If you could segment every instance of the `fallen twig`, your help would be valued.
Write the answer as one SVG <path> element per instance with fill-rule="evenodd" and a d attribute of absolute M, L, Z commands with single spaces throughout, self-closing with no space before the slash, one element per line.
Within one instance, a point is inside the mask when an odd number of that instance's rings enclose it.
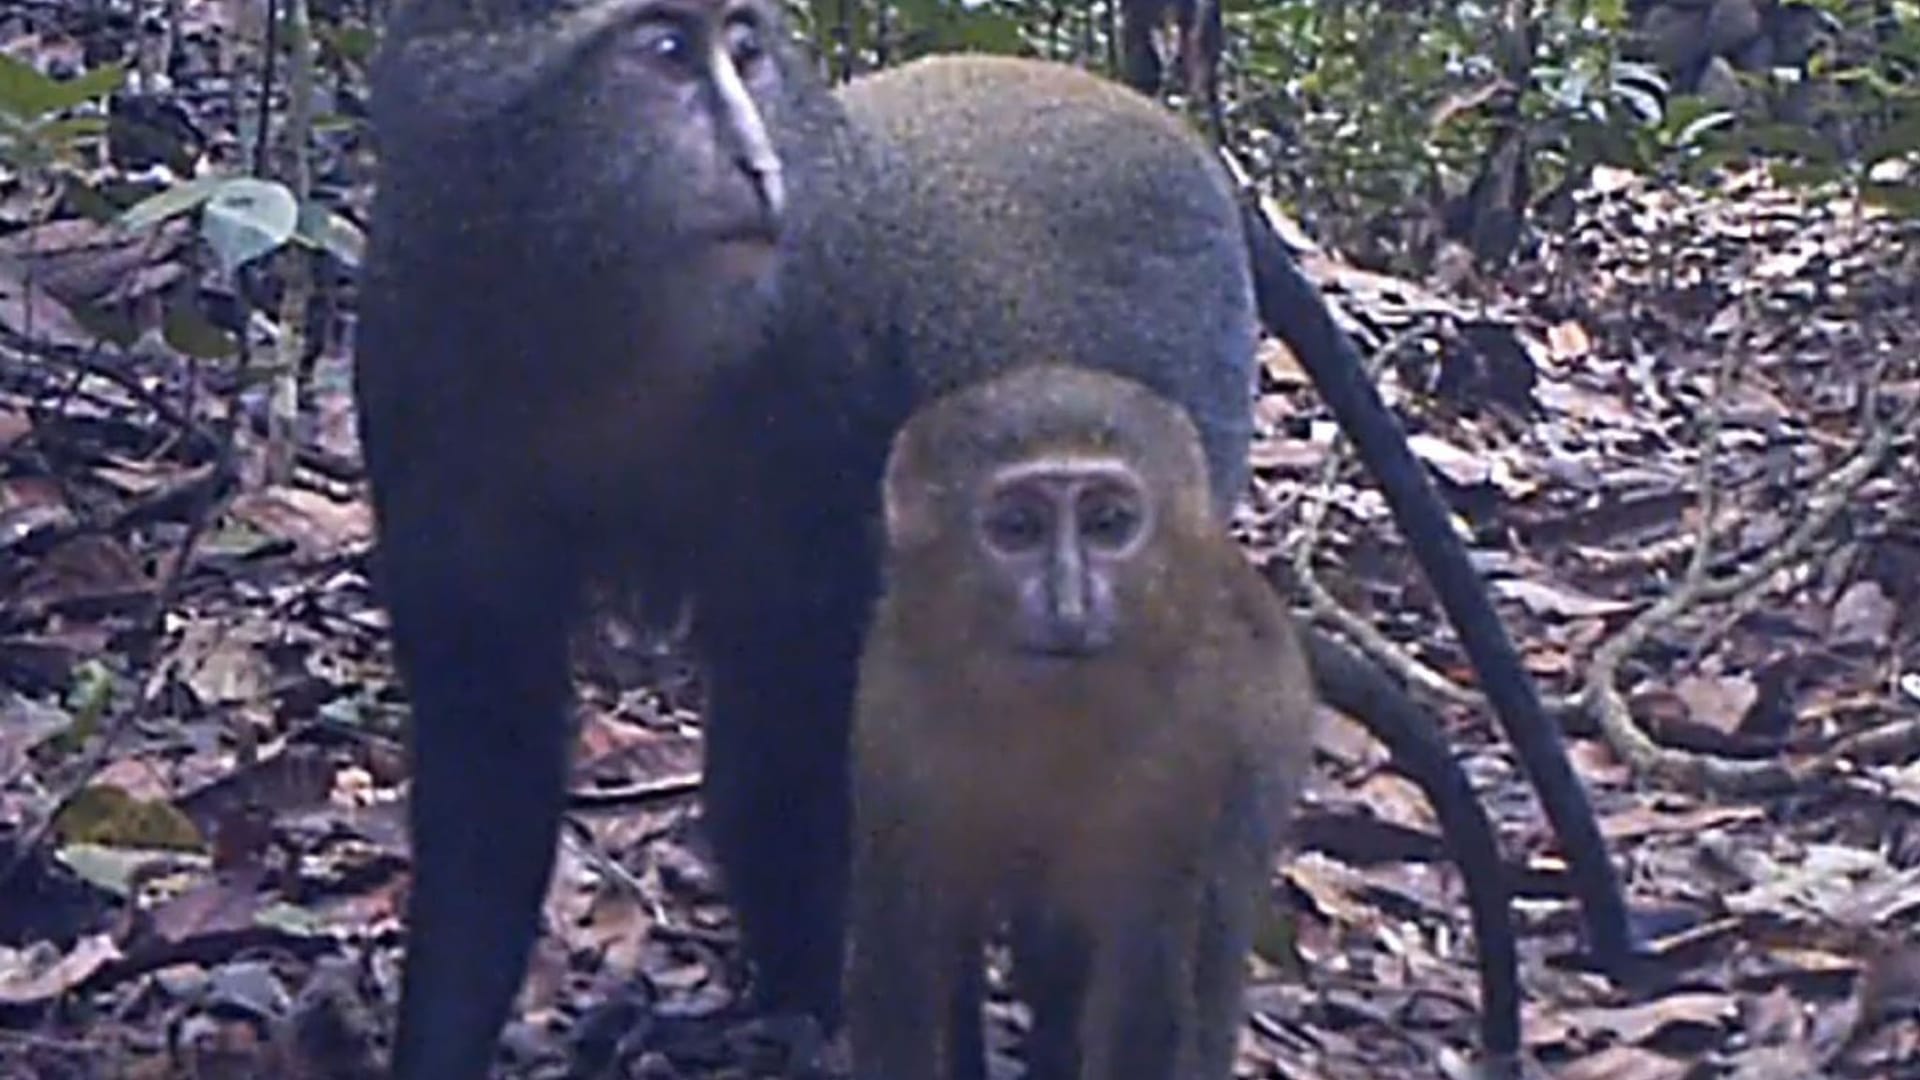
<path fill-rule="evenodd" d="M 1691 790 L 1731 796 L 1759 796 L 1789 791 L 1844 766 L 1855 750 L 1901 742 L 1914 736 L 1906 731 L 1878 731 L 1873 739 L 1841 739 L 1819 754 L 1798 762 L 1734 759 L 1660 745 L 1637 724 L 1617 684 L 1621 663 L 1659 631 L 1702 603 L 1731 600 L 1743 602 L 1787 566 L 1804 558 L 1862 485 L 1879 470 L 1920 412 L 1920 401 L 1911 401 L 1885 420 L 1874 419 L 1881 366 L 1869 375 L 1863 410 L 1869 432 L 1857 450 L 1814 486 L 1798 524 L 1747 568 L 1721 578 L 1708 577 L 1714 530 L 1702 529 L 1688 570 L 1674 590 L 1639 614 L 1597 649 L 1581 697 L 1598 722 L 1610 746 L 1638 775 Z M 1712 521 L 1714 494 L 1710 469 L 1718 393 L 1702 458 L 1702 520 Z"/>

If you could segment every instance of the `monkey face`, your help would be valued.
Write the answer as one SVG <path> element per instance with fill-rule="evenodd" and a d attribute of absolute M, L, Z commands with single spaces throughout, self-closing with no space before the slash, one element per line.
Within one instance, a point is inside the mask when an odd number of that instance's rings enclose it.
<path fill-rule="evenodd" d="M 992 476 L 980 500 L 973 535 L 994 585 L 1004 590 L 1011 607 L 1013 644 L 1021 651 L 1044 656 L 1073 657 L 1094 654 L 1115 642 L 1122 618 L 1119 583 L 1138 570 L 1130 565 L 1147 545 L 1154 523 L 1150 496 L 1134 471 L 1118 460 L 1041 460 L 1008 466 Z"/>
<path fill-rule="evenodd" d="M 769 133 L 769 112 L 782 90 L 782 73 L 770 46 L 779 29 L 769 8 L 752 0 L 645 0 L 626 23 L 611 33 L 587 73 L 589 102 L 574 107 L 583 136 L 604 144 L 580 147 L 575 161 L 602 161 L 604 172 L 588 179 L 617 212 L 640 213 L 655 228 L 666 225 L 685 242 L 771 250 L 786 208 L 786 190 L 781 165 Z"/>
<path fill-rule="evenodd" d="M 518 244 L 551 249 L 575 264 L 593 267 L 636 266 L 634 274 L 655 274 L 663 259 L 719 257 L 723 276 L 734 266 L 756 277 L 768 269 L 787 207 L 787 186 L 769 128 L 780 123 L 781 102 L 789 94 L 777 7 L 765 0 L 616 0 L 535 4 L 498 26 L 462 0 L 415 0 L 375 65 L 373 113 L 384 153 L 427 176 L 455 172 L 464 182 L 423 186 L 430 194 L 457 194 L 473 204 L 450 209 L 443 200 L 430 204 L 435 215 L 472 222 L 510 222 Z"/>
<path fill-rule="evenodd" d="M 976 643 L 1043 660 L 1084 659 L 1142 645 L 1140 634 L 1181 637 L 1186 614 L 1205 605 L 1171 603 L 1165 593 L 1182 559 L 1207 550 L 1219 528 L 1211 508 L 1205 463 L 1193 425 L 1179 408 L 1131 379 L 1083 369 L 1043 364 L 1020 368 L 940 399 L 911 418 L 895 440 L 882 485 L 891 597 L 897 608 L 939 611 Z"/>

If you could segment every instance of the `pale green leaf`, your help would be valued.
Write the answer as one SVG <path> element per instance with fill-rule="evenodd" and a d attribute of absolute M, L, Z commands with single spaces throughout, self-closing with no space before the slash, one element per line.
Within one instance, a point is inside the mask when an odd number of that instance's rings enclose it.
<path fill-rule="evenodd" d="M 228 179 L 207 201 L 202 212 L 201 231 L 226 272 L 231 275 L 248 262 L 278 250 L 293 236 L 298 223 L 299 212 L 295 198 L 284 185 L 248 177 Z"/>

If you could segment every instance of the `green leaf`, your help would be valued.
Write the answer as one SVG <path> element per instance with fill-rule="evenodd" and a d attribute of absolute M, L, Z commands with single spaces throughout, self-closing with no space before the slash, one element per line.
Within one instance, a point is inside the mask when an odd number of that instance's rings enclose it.
<path fill-rule="evenodd" d="M 22 173 L 32 173 L 44 168 L 50 163 L 46 149 L 29 131 L 17 136 L 0 132 L 0 164 Z"/>
<path fill-rule="evenodd" d="M 79 175 L 71 175 L 65 178 L 65 198 L 79 215 L 96 224 L 106 225 L 115 221 L 118 217 L 121 207 L 116 203 L 94 183 Z"/>
<path fill-rule="evenodd" d="M 122 213 L 117 221 L 121 227 L 131 230 L 150 228 L 170 219 L 197 209 L 225 184 L 231 178 L 220 176 L 206 176 L 174 185 L 142 200 Z"/>
<path fill-rule="evenodd" d="M 290 190 L 281 184 L 249 177 L 227 179 L 205 204 L 200 229 L 228 276 L 236 273 L 246 263 L 279 249 L 294 235 L 299 215 L 297 203 Z"/>
<path fill-rule="evenodd" d="M 1700 145 L 1716 132 L 1728 129 L 1738 122 L 1734 113 L 1724 110 L 1702 112 L 1680 127 L 1673 137 L 1673 146 L 1686 148 Z"/>
<path fill-rule="evenodd" d="M 210 866 L 210 859 L 196 852 L 162 851 L 117 847 L 86 843 L 61 845 L 55 852 L 55 858 L 87 883 L 119 896 L 132 896 L 138 877 L 147 865 L 156 861 L 193 866 Z"/>
<path fill-rule="evenodd" d="M 316 39 L 339 54 L 344 58 L 357 64 L 364 65 L 371 59 L 377 44 L 377 36 L 371 29 L 364 26 L 330 26 L 323 24 L 315 27 Z"/>
<path fill-rule="evenodd" d="M 96 337 L 124 348 L 131 348 L 140 336 L 140 330 L 123 310 L 88 302 L 75 302 L 69 305 L 70 311 L 81 328 Z"/>
<path fill-rule="evenodd" d="M 957 22 L 954 44 L 961 49 L 1001 55 L 1017 55 L 1026 47 L 1018 22 L 994 12 L 982 10 L 965 13 Z"/>
<path fill-rule="evenodd" d="M 1834 183 L 1841 178 L 1841 172 L 1836 166 L 1824 163 L 1800 164 L 1789 162 L 1772 162 L 1768 171 L 1776 182 L 1787 187 L 1811 189 Z"/>
<path fill-rule="evenodd" d="M 1920 108 L 1915 108 L 1900 116 L 1883 131 L 1869 141 L 1860 154 L 1861 160 L 1870 165 L 1888 159 L 1920 151 Z"/>
<path fill-rule="evenodd" d="M 277 930 L 295 937 L 316 937 L 326 932 L 329 925 L 324 917 L 312 911 L 284 901 L 277 901 L 263 906 L 254 916 L 253 924 Z"/>
<path fill-rule="evenodd" d="M 1920 187 L 1912 184 L 1878 183 L 1868 183 L 1863 186 L 1862 196 L 1866 201 L 1880 206 L 1908 219 L 1920 219 Z"/>
<path fill-rule="evenodd" d="M 71 117 L 46 123 L 36 129 L 36 137 L 49 144 L 64 150 L 80 140 L 104 134 L 108 128 L 105 116 L 89 115 Z"/>
<path fill-rule="evenodd" d="M 142 800 L 116 785 L 95 784 L 78 791 L 61 809 L 52 822 L 55 833 L 67 844 L 92 844 L 123 848 L 197 851 L 206 845 L 197 828 L 180 810 L 164 800 Z"/>
<path fill-rule="evenodd" d="M 124 81 L 125 69 L 118 65 L 105 65 L 71 79 L 59 80 L 48 77 L 26 62 L 0 54 L 0 110 L 19 120 L 32 123 L 110 92 Z"/>
<path fill-rule="evenodd" d="M 329 135 L 354 132 L 365 126 L 365 121 L 343 113 L 322 113 L 314 117 L 312 127 L 314 135 Z"/>
<path fill-rule="evenodd" d="M 1817 163 L 1832 163 L 1836 157 L 1834 150 L 1814 133 L 1795 125 L 1783 123 L 1763 123 L 1741 130 L 1740 134 L 1753 148 L 1762 153 L 1777 155 L 1798 155 Z"/>
<path fill-rule="evenodd" d="M 106 129 L 106 117 L 96 116 L 76 116 L 40 122 L 23 129 L 11 140 L 0 139 L 0 156 L 22 170 L 44 168 L 66 160 L 77 145 L 87 139 L 103 134 Z"/>
<path fill-rule="evenodd" d="M 318 203 L 310 202 L 302 208 L 298 234 L 301 240 L 331 255 L 349 268 L 359 268 L 364 256 L 366 241 L 364 233 L 352 222 Z"/>
<path fill-rule="evenodd" d="M 99 660 L 88 660 L 77 666 L 72 673 L 70 685 L 65 694 L 65 706 L 76 716 L 76 728 L 84 735 L 91 735 L 111 704 L 116 682 L 113 671 Z"/>
<path fill-rule="evenodd" d="M 168 345 L 185 356 L 206 360 L 222 359 L 235 355 L 238 347 L 235 336 L 212 322 L 199 310 L 188 302 L 168 304 L 163 318 L 162 335 Z"/>
<path fill-rule="evenodd" d="M 1641 124 L 1654 125 L 1660 123 L 1663 113 L 1663 103 L 1658 93 L 1642 85 L 1624 81 L 1614 85 L 1614 94 L 1635 116 Z"/>

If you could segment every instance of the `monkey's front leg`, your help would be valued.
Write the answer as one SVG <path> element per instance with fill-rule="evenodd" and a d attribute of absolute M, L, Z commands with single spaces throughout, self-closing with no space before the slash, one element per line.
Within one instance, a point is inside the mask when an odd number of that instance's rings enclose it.
<path fill-rule="evenodd" d="M 486 1074 L 501 1025 L 522 978 L 551 866 L 569 749 L 567 634 L 576 586 L 539 547 L 465 528 L 422 507 L 384 522 L 381 550 L 397 655 L 412 703 L 410 811 L 414 871 L 407 911 L 408 943 L 393 1071 L 398 1080 L 474 1080 Z"/>
<path fill-rule="evenodd" d="M 980 910 L 949 875 L 942 874 L 934 840 L 911 822 L 898 803 L 881 792 L 885 782 L 863 776 L 857 795 L 860 811 L 851 896 L 852 923 L 847 985 L 848 1030 L 853 1052 L 855 1080 L 984 1080 Z"/>
<path fill-rule="evenodd" d="M 1014 972 L 1018 991 L 1028 1004 L 1031 1019 L 1024 1049 L 1028 1080 L 1077 1080 L 1081 1070 L 1080 1022 L 1088 991 L 1090 943 L 1084 929 L 1055 913 L 1028 911 L 1015 921 L 1013 932 Z"/>
<path fill-rule="evenodd" d="M 1080 1020 L 1081 1066 L 1077 1080 L 1225 1080 L 1194 1075 L 1190 1069 L 1196 1032 L 1194 950 L 1203 883 L 1184 868 L 1158 868 L 1166 871 L 1142 888 L 1114 892 L 1112 909 L 1093 918 L 1090 978 Z"/>
<path fill-rule="evenodd" d="M 841 1024 L 852 814 L 849 730 L 858 657 L 873 573 L 859 534 L 865 519 L 823 497 L 824 509 L 793 510 L 782 499 L 797 499 L 826 485 L 797 480 L 743 487 L 754 510 L 716 537 L 699 588 L 696 618 L 708 685 L 702 813 L 754 972 L 756 1004 L 768 1012 L 812 1015 L 828 1033 Z"/>
<path fill-rule="evenodd" d="M 1273 779 L 1264 769 L 1244 766 L 1236 769 L 1221 793 L 1221 810 L 1211 837 L 1211 854 L 1198 882 L 1200 890 L 1194 934 L 1191 1056 L 1185 1074 L 1199 1080 L 1226 1080 L 1231 1074 L 1244 1017 L 1244 985 L 1256 916 L 1267 886 L 1276 840 L 1275 822 L 1286 817 L 1281 801 L 1291 801 L 1291 786 Z"/>

